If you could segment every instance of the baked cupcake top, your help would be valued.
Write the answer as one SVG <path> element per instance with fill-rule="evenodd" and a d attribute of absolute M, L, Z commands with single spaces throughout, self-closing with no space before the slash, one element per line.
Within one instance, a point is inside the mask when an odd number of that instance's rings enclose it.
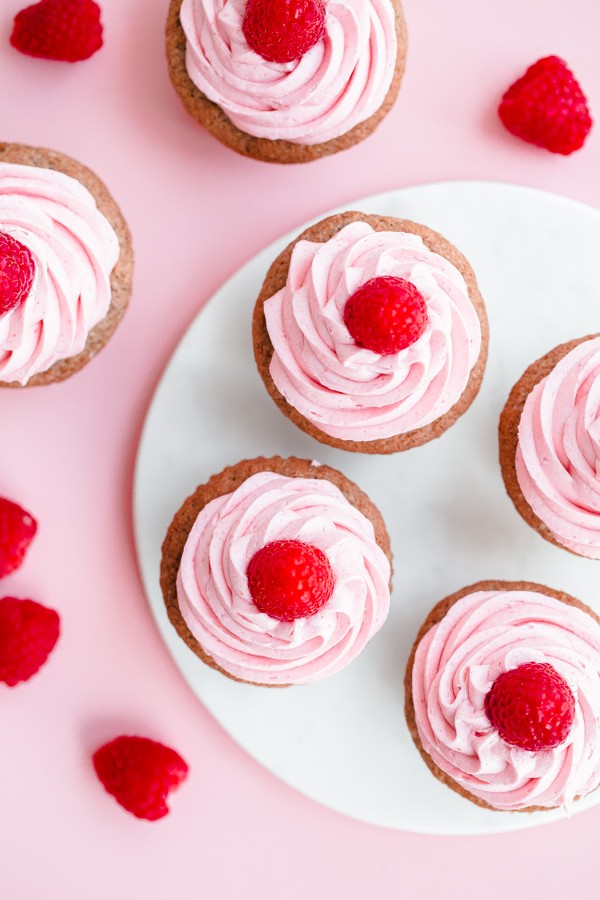
<path fill-rule="evenodd" d="M 372 116 L 382 106 L 394 76 L 397 51 L 395 12 L 391 0 L 326 0 L 323 36 L 302 56 L 291 62 L 276 62 L 265 59 L 250 47 L 242 30 L 247 0 L 183 0 L 180 17 L 187 43 L 186 66 L 191 81 L 210 100 L 219 105 L 237 128 L 255 137 L 309 145 L 324 143 L 338 137 Z"/>
<path fill-rule="evenodd" d="M 562 358 L 550 373 L 535 386 L 526 400 L 519 424 L 516 457 L 516 472 L 521 491 L 534 512 L 561 545 L 581 555 L 600 560 L 600 337 L 594 337 L 579 344 Z"/>
<path fill-rule="evenodd" d="M 600 624 L 582 609 L 533 590 L 506 590 L 475 591 L 458 599 L 441 620 L 427 631 L 416 648 L 412 676 L 412 694 L 417 730 L 423 748 L 437 766 L 471 794 L 498 810 L 519 810 L 535 807 L 569 806 L 573 800 L 594 790 L 600 782 Z M 517 699 L 524 704 L 527 689 L 534 697 L 559 698 L 543 723 L 543 744 L 557 744 L 533 751 L 511 743 L 501 725 L 524 732 Z M 529 722 L 524 734 L 539 740 L 536 723 Z M 514 704 L 510 702 L 510 685 L 504 673 L 511 673 Z M 508 683 L 509 696 L 498 697 Z"/>
<path fill-rule="evenodd" d="M 110 223 L 98 209 L 93 195 L 76 179 L 52 169 L 0 162 L 0 240 L 4 235 L 3 246 L 4 262 L 22 288 L 14 306 L 0 313 L 0 382 L 26 384 L 31 377 L 47 370 L 56 362 L 76 355 L 84 349 L 89 331 L 107 315 L 111 301 L 110 275 L 119 258 L 119 240 Z"/>
<path fill-rule="evenodd" d="M 246 479 L 234 492 L 213 499 L 200 511 L 186 541 L 177 578 L 177 599 L 185 623 L 202 648 L 222 669 L 241 680 L 262 684 L 286 685 L 312 682 L 331 675 L 352 661 L 384 623 L 389 610 L 390 562 L 376 542 L 373 524 L 345 498 L 339 489 L 328 480 L 285 476 L 269 472 L 260 472 Z M 274 578 L 273 554 L 298 549 L 299 543 L 316 561 L 320 594 L 316 611 L 302 616 L 300 607 L 285 620 L 270 598 L 261 596 L 261 588 Z M 311 577 L 310 570 L 303 575 L 302 584 Z M 304 556 L 296 565 L 306 565 Z M 262 610 L 269 608 L 276 616 Z"/>
<path fill-rule="evenodd" d="M 481 324 L 461 272 L 444 257 L 430 250 L 418 234 L 395 231 L 377 231 L 365 221 L 348 224 L 325 243 L 301 240 L 293 248 L 285 287 L 264 302 L 265 323 L 274 349 L 269 371 L 274 383 L 286 401 L 325 434 L 347 441 L 369 441 L 411 432 L 438 420 L 456 404 L 466 387 L 483 345 Z M 403 334 L 405 346 L 395 352 L 381 352 L 357 343 L 356 316 L 354 324 L 348 316 L 349 301 L 374 288 L 386 287 L 386 278 L 398 285 L 411 309 L 404 320 L 416 329 Z"/>

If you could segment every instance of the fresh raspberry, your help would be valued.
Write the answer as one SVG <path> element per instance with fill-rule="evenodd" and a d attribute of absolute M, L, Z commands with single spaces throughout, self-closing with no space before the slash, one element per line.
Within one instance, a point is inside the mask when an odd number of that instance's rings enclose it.
<path fill-rule="evenodd" d="M 102 9 L 92 0 L 43 0 L 24 9 L 16 15 L 10 44 L 23 53 L 31 56 L 63 61 L 74 62 L 87 59 L 103 46 L 103 30 L 100 18 Z"/>
<path fill-rule="evenodd" d="M 255 553 L 248 565 L 247 573 L 249 590 L 254 603 L 260 611 L 282 621 L 291 621 L 313 615 L 330 599 L 334 586 L 334 578 L 328 559 L 320 549 L 297 540 L 282 540 L 269 543 Z"/>
<path fill-rule="evenodd" d="M 134 736 L 119 736 L 98 749 L 93 756 L 93 764 L 97 775 L 107 792 L 113 796 L 121 806 L 138 818 L 154 821 L 167 815 L 169 811 L 166 800 L 169 793 L 187 778 L 188 765 L 176 751 L 151 739 Z"/>
<path fill-rule="evenodd" d="M 563 60 L 555 56 L 549 56 L 541 59 L 528 68 L 524 75 L 508 88 L 501 101 L 498 111 L 501 120 L 508 131 L 528 142 L 566 156 L 581 148 L 592 126 L 592 122 L 585 97 L 579 84 Z"/>
<path fill-rule="evenodd" d="M 413 284 L 401 278 L 390 276 L 381 276 L 369 280 L 349 298 L 344 309 L 344 321 L 351 335 L 358 345 L 381 354 L 393 354 L 405 349 L 419 339 L 425 330 L 428 320 L 427 306 L 424 297 Z"/>
<path fill-rule="evenodd" d="M 60 621 L 57 612 L 31 600 L 23 600 L 12 597 L 0 598 L 0 680 L 11 687 L 32 677 L 43 666 L 58 640 L 60 629 Z"/>
<path fill-rule="evenodd" d="M 287 63 L 299 59 L 321 39 L 325 25 L 325 7 L 322 0 L 248 0 L 242 26 L 244 35 L 250 47 L 268 62 Z"/>
<path fill-rule="evenodd" d="M 549 664 L 531 662 L 499 675 L 485 699 L 485 709 L 488 719 L 506 742 L 525 750 L 536 751 L 555 748 L 566 740 L 573 722 L 575 711 L 574 697 L 565 679 Z"/>
<path fill-rule="evenodd" d="M 35 271 L 35 264 L 30 250 L 24 245 L 10 235 L 0 232 L 0 317 L 18 306 L 29 294 L 33 283 Z"/>
<path fill-rule="evenodd" d="M 27 550 L 37 531 L 37 523 L 31 515 L 17 504 L 5 498 L 0 498 L 0 577 L 4 577 L 19 568 L 22 563 Z"/>

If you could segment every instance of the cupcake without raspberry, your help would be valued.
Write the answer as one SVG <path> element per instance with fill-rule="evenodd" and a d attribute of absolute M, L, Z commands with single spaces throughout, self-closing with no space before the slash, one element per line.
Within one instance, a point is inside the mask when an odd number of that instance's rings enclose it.
<path fill-rule="evenodd" d="M 255 307 L 253 321 L 254 351 L 258 369 L 270 396 L 290 421 L 321 442 L 348 451 L 385 454 L 411 449 L 440 436 L 469 408 L 480 388 L 487 358 L 488 328 L 485 307 L 471 265 L 449 241 L 425 226 L 396 218 L 348 212 L 325 219 L 307 229 L 279 255 L 269 270 Z"/>
<path fill-rule="evenodd" d="M 513 388 L 500 418 L 499 431 L 500 462 L 506 489 L 521 517 L 546 540 L 577 555 L 600 560 L 600 334 L 562 344 L 531 365 Z"/>
<path fill-rule="evenodd" d="M 76 373 L 104 347 L 124 315 L 131 295 L 133 264 L 131 238 L 123 216 L 107 189 L 94 173 L 76 161 L 55 151 L 5 143 L 0 145 L 0 386 L 11 387 L 44 385 L 63 380 Z"/>
<path fill-rule="evenodd" d="M 484 581 L 461 590 L 438 603 L 426 619 L 413 646 L 405 677 L 405 710 L 408 727 L 419 752 L 434 776 L 454 791 L 485 809 L 524 812 L 565 807 L 596 789 L 600 781 L 600 619 L 592 610 L 568 594 L 529 582 Z"/>
<path fill-rule="evenodd" d="M 388 614 L 390 601 L 391 549 L 386 527 L 375 505 L 354 483 L 332 468 L 302 459 L 273 457 L 240 461 L 199 486 L 174 516 L 162 548 L 161 585 L 168 616 L 183 641 L 205 663 L 235 681 L 271 687 L 305 684 L 326 678 L 350 664 L 382 626 Z"/>
<path fill-rule="evenodd" d="M 171 80 L 187 111 L 222 143 L 243 155 L 267 162 L 304 163 L 348 148 L 368 136 L 390 110 L 396 98 L 404 70 L 407 43 L 405 22 L 400 0 L 171 0 L 167 24 L 167 54 Z"/>

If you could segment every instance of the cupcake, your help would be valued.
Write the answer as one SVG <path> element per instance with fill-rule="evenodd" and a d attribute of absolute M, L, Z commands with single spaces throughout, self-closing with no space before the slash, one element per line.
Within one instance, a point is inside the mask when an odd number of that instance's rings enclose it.
<path fill-rule="evenodd" d="M 525 521 L 548 541 L 575 554 L 592 559 L 600 559 L 600 334 L 560 345 L 530 366 L 512 390 L 501 416 L 499 428 L 500 460 L 505 486 L 517 510 Z"/>
<path fill-rule="evenodd" d="M 600 621 L 594 612 L 573 597 L 541 585 L 524 582 L 487 581 L 467 587 L 436 604 L 423 625 L 411 653 L 405 680 L 407 724 L 419 752 L 436 778 L 462 796 L 487 809 L 525 812 L 569 806 L 596 788 L 600 782 Z"/>
<path fill-rule="evenodd" d="M 76 161 L 57 152 L 14 144 L 0 144 L 0 386 L 10 387 L 43 385 L 66 379 L 79 370 L 102 349 L 120 322 L 130 298 L 133 266 L 131 239 L 123 216 L 106 188 L 96 175 Z"/>
<path fill-rule="evenodd" d="M 310 683 L 332 675 L 350 663 L 378 631 L 389 614 L 391 557 L 389 538 L 383 520 L 371 500 L 341 473 L 324 465 L 295 458 L 242 460 L 199 486 L 176 513 L 163 544 L 161 586 L 169 618 L 183 641 L 203 662 L 236 681 L 271 687 Z"/>
<path fill-rule="evenodd" d="M 485 307 L 472 269 L 460 252 L 442 236 L 422 225 L 390 217 L 348 212 L 325 219 L 305 231 L 275 260 L 266 277 L 254 311 L 253 330 L 254 350 L 258 369 L 268 392 L 282 412 L 297 426 L 321 442 L 339 448 L 362 453 L 391 453 L 416 447 L 440 436 L 466 411 L 479 391 L 487 357 L 488 331 Z"/>
<path fill-rule="evenodd" d="M 171 0 L 167 26 L 167 52 L 171 81 L 189 113 L 224 144 L 239 153 L 265 162 L 304 163 L 345 149 L 366 138 L 386 115 L 396 99 L 405 65 L 406 31 L 400 0 L 187 0 Z"/>

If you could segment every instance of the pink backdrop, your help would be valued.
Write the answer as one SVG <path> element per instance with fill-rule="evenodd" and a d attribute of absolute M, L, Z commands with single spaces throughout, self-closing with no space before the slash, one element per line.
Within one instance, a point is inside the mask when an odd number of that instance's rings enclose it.
<path fill-rule="evenodd" d="M 16 690 L 0 689 L 2 736 L 0 744 L 0 885 L 6 900 L 104 900 L 108 896 L 187 897 L 303 898 L 310 890 L 319 897 L 457 897 L 493 900 L 513 896 L 563 897 L 576 873 L 582 885 L 596 873 L 600 807 L 570 821 L 515 835 L 465 839 L 427 838 L 362 825 L 326 810 L 290 790 L 256 764 L 223 733 L 180 678 L 153 625 L 138 576 L 132 537 L 131 498 L 134 458 L 145 411 L 164 364 L 199 307 L 244 261 L 276 237 L 334 205 L 388 188 L 442 179 L 473 178 L 511 181 L 549 189 L 600 207 L 600 126 L 582 151 L 567 159 L 534 149 L 504 134 L 494 115 L 498 95 L 533 59 L 553 52 L 565 56 L 576 71 L 600 120 L 600 57 L 591 36 L 600 34 L 599 0 L 580 0 L 568 6 L 545 0 L 511 0 L 501 5 L 472 0 L 405 0 L 410 36 L 408 70 L 398 104 L 372 139 L 342 155 L 298 168 L 273 167 L 235 156 L 188 119 L 168 83 L 162 44 L 167 0 L 103 0 L 107 45 L 93 60 L 74 66 L 27 59 L 7 46 L 12 19 L 23 0 L 2 0 L 0 15 L 1 138 L 57 148 L 85 161 L 106 180 L 131 224 L 138 258 L 133 305 L 119 332 L 98 360 L 67 384 L 0 395 L 0 494 L 17 498 L 37 515 L 41 528 L 25 568 L 2 584 L 3 593 L 31 596 L 58 608 L 64 628 L 59 648 L 41 676 Z M 174 798 L 172 815 L 154 826 L 132 819 L 101 791 L 88 757 L 97 744 L 122 731 L 146 734 L 173 744 L 191 763 L 191 779 Z"/>

